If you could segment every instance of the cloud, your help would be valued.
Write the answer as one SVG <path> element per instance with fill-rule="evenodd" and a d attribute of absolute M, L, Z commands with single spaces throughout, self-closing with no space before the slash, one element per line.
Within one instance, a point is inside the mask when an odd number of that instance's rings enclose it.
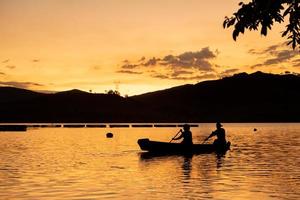
<path fill-rule="evenodd" d="M 174 77 L 170 79 L 177 80 L 194 80 L 199 81 L 205 79 L 213 79 L 217 78 L 216 74 L 214 73 L 207 73 L 209 74 L 195 75 L 197 76 L 183 77 Z"/>
<path fill-rule="evenodd" d="M 218 77 L 216 69 L 221 67 L 213 63 L 213 59 L 214 59 L 221 53 L 217 50 L 213 51 L 208 47 L 204 47 L 198 51 L 187 51 L 177 55 L 173 54 L 166 55 L 161 57 L 151 57 L 147 59 L 146 56 L 143 56 L 135 62 L 132 62 L 127 59 L 123 60 L 120 68 L 116 73 L 133 74 L 141 74 L 149 76 L 153 78 L 159 79 L 178 80 L 184 81 L 195 80 L 199 81 L 203 79 L 214 79 Z"/>
<path fill-rule="evenodd" d="M 151 77 L 161 79 L 170 79 L 169 76 L 161 74 L 154 74 L 152 75 L 151 76 Z"/>
<path fill-rule="evenodd" d="M 121 67 L 123 69 L 133 69 L 139 66 L 136 64 L 131 64 L 129 60 L 125 59 L 127 60 L 123 60 L 124 65 L 123 63 Z"/>
<path fill-rule="evenodd" d="M 158 59 L 154 57 L 150 59 L 141 65 L 148 66 L 154 66 L 158 64 L 160 63 L 158 63 L 161 59 L 158 58 Z"/>
<path fill-rule="evenodd" d="M 264 60 L 261 62 L 251 66 L 252 69 L 259 67 L 269 66 L 273 65 L 277 65 L 283 63 L 291 61 L 300 54 L 299 53 L 299 52 L 295 50 L 287 49 L 286 45 L 282 44 L 277 44 L 279 45 L 273 45 L 261 50 L 258 50 L 250 49 L 248 52 L 252 54 L 265 56 L 264 57 Z"/>
<path fill-rule="evenodd" d="M 212 74 L 216 74 L 215 69 L 218 67 L 212 61 L 220 53 L 217 49 L 214 53 L 209 47 L 205 47 L 197 51 L 187 51 L 177 55 L 170 54 L 165 56 L 159 57 L 154 57 L 146 59 L 143 55 L 138 61 L 132 62 L 127 59 L 123 60 L 123 64 L 121 65 L 121 69 L 116 72 L 118 73 L 137 74 L 141 74 L 141 72 L 136 72 L 137 69 L 152 77 L 157 78 L 164 79 L 187 80 L 192 80 L 204 78 L 209 77 L 209 78 L 217 76 L 215 75 L 204 76 L 202 73 L 212 72 Z"/>
<path fill-rule="evenodd" d="M 171 75 L 172 77 L 176 77 L 184 75 L 188 75 L 193 74 L 193 72 L 184 70 L 175 70 Z"/>
<path fill-rule="evenodd" d="M 142 58 L 138 61 L 141 62 L 145 61 L 146 58 L 143 56 L 144 57 L 140 57 Z"/>
<path fill-rule="evenodd" d="M 11 69 L 15 69 L 17 67 L 14 65 L 7 65 L 6 68 Z"/>
<path fill-rule="evenodd" d="M 0 85 L 5 86 L 9 86 L 14 87 L 27 89 L 33 86 L 45 86 L 43 85 L 38 83 L 30 82 L 20 82 L 10 81 L 6 82 L 4 81 L 0 81 Z"/>
<path fill-rule="evenodd" d="M 201 59 L 199 60 L 206 59 L 215 58 L 216 56 L 210 49 L 209 51 L 209 47 L 205 47 L 204 49 L 203 47 L 201 51 L 193 52 L 186 52 L 182 54 L 181 54 L 177 57 L 182 60 L 186 60 L 191 61 L 197 59 Z"/>
<path fill-rule="evenodd" d="M 176 76 L 161 74 L 154 74 L 150 76 L 153 78 L 163 79 L 174 80 L 180 80 L 184 81 L 193 80 L 197 80 L 197 81 L 205 79 L 213 79 L 217 78 L 217 75 L 214 73 L 203 73 L 205 74 L 190 76 Z"/>
<path fill-rule="evenodd" d="M 2 72 L 0 72 L 0 76 L 1 75 L 5 76 L 6 74 Z"/>
<path fill-rule="evenodd" d="M 223 77 L 230 76 L 238 72 L 240 70 L 238 69 L 229 69 L 227 70 L 226 70 L 220 73 L 220 76 Z"/>
<path fill-rule="evenodd" d="M 261 64 L 256 64 L 251 66 L 251 69 L 255 69 L 255 68 L 264 66 L 264 65 L 260 63 Z"/>
<path fill-rule="evenodd" d="M 117 73 L 121 73 L 130 74 L 142 74 L 142 72 L 139 72 L 127 70 L 120 70 L 118 71 L 117 72 Z"/>
<path fill-rule="evenodd" d="M 134 69 L 138 67 L 140 65 L 135 64 L 131 64 L 127 63 L 121 66 L 123 67 L 120 68 L 125 69 Z"/>
<path fill-rule="evenodd" d="M 124 64 L 120 67 L 123 69 L 131 69 L 143 67 L 152 67 L 163 66 L 171 68 L 187 68 L 196 69 L 200 71 L 212 71 L 213 66 L 214 66 L 211 62 L 211 60 L 217 57 L 218 51 L 215 53 L 208 48 L 210 47 L 207 47 L 203 48 L 199 51 L 192 52 L 192 51 L 185 52 L 181 54 L 177 55 L 167 55 L 161 58 L 151 57 L 153 58 L 147 59 L 143 57 L 137 61 L 139 62 L 133 63 L 128 60 L 127 59 L 123 61 Z"/>
<path fill-rule="evenodd" d="M 257 55 L 264 54 L 271 54 L 279 48 L 283 46 L 283 44 L 275 44 L 277 45 L 272 45 L 264 49 L 260 50 L 255 49 L 251 49 L 247 52 L 249 53 L 252 54 L 256 54 L 254 55 L 259 54 Z"/>
<path fill-rule="evenodd" d="M 297 52 L 293 50 L 280 50 L 282 51 L 277 51 L 273 52 L 273 54 L 275 57 L 276 58 L 271 58 L 266 60 L 263 64 L 266 65 L 271 65 L 280 63 L 288 61 L 292 58 L 293 58 L 298 55 L 299 55 L 299 52 Z"/>
<path fill-rule="evenodd" d="M 210 47 L 206 47 L 199 50 L 201 51 L 191 52 L 192 51 L 182 53 L 182 54 L 176 56 L 174 55 L 168 55 L 164 57 L 160 63 L 162 65 L 178 68 L 191 68 L 196 69 L 200 71 L 212 71 L 213 64 L 211 64 L 210 60 L 215 58 L 217 57 L 217 53 L 212 52 L 209 48 Z"/>
<path fill-rule="evenodd" d="M 300 67 L 300 59 L 296 59 L 294 60 L 293 61 L 293 67 Z"/>
<path fill-rule="evenodd" d="M 2 63 L 7 63 L 11 60 L 9 59 L 5 59 L 7 60 L 3 60 Z"/>
<path fill-rule="evenodd" d="M 98 71 L 96 70 L 101 70 L 101 66 L 97 65 L 92 65 L 94 66 L 91 66 L 90 65 L 89 70 L 93 70 Z"/>
<path fill-rule="evenodd" d="M 33 59 L 32 62 L 40 62 L 40 60 L 38 59 Z"/>

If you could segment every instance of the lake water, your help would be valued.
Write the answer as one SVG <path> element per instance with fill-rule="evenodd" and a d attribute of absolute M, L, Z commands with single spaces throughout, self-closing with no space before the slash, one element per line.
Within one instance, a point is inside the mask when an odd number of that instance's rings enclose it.
<path fill-rule="evenodd" d="M 225 156 L 219 157 L 214 154 L 195 155 L 191 157 L 177 156 L 167 156 L 155 157 L 144 159 L 136 142 L 140 138 L 149 138 L 153 140 L 168 141 L 177 133 L 178 128 L 33 128 L 24 133 L 12 132 L 8 133 L 0 132 L 0 200 L 21 199 L 126 199 L 220 199 L 228 200 L 243 199 L 300 199 L 300 124 L 224 124 L 228 140 L 232 142 L 231 150 L 227 152 Z M 214 128 L 214 124 L 199 124 L 199 127 L 192 128 L 194 143 L 201 142 Z M 114 133 L 114 138 L 108 139 L 104 136 L 108 132 Z"/>

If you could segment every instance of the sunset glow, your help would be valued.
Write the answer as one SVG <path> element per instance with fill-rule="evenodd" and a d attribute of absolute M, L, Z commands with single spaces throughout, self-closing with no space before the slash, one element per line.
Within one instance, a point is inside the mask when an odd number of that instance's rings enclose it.
<path fill-rule="evenodd" d="M 0 85 L 18 87 L 41 91 L 54 91 L 69 90 L 75 88 L 87 91 L 102 93 L 110 89 L 117 89 L 123 94 L 133 95 L 158 90 L 189 83 L 196 83 L 203 80 L 214 79 L 236 73 L 260 71 L 276 73 L 295 72 L 300 73 L 300 60 L 299 51 L 285 45 L 285 39 L 280 37 L 283 25 L 276 25 L 267 37 L 260 36 L 259 32 L 248 32 L 244 35 L 239 37 L 237 43 L 232 40 L 231 29 L 223 29 L 222 24 L 225 16 L 231 15 L 237 10 L 240 0 L 231 0 L 225 1 L 213 0 L 209 1 L 201 0 L 91 0 L 45 0 L 41 1 L 27 0 L 0 0 Z"/>

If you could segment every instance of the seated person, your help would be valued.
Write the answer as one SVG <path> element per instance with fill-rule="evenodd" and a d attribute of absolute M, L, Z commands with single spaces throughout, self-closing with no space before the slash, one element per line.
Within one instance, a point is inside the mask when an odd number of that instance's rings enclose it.
<path fill-rule="evenodd" d="M 181 135 L 177 136 L 179 137 L 174 137 L 173 140 L 178 140 L 182 138 L 183 138 L 182 142 L 180 143 L 184 144 L 189 145 L 193 144 L 192 139 L 192 134 L 190 130 L 190 125 L 186 124 L 184 124 L 183 127 L 183 131 L 181 130 L 180 129 Z"/>

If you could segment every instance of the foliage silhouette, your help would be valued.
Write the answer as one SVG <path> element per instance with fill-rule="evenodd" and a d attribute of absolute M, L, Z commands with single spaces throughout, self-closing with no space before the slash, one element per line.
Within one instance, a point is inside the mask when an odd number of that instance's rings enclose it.
<path fill-rule="evenodd" d="M 121 96 L 120 92 L 116 90 L 109 90 L 105 92 L 108 94 L 111 95 Z"/>
<path fill-rule="evenodd" d="M 259 27 L 261 27 L 260 31 L 262 35 L 266 36 L 269 28 L 270 31 L 275 22 L 280 23 L 286 21 L 285 17 L 288 17 L 288 22 L 285 29 L 282 34 L 282 37 L 287 37 L 287 45 L 292 45 L 293 49 L 300 46 L 300 0 L 252 0 L 248 3 L 239 2 L 240 7 L 237 12 L 233 13 L 233 16 L 229 17 L 226 16 L 223 25 L 224 28 L 228 28 L 234 25 L 233 35 L 233 39 L 236 40 L 240 33 L 244 33 L 246 29 L 253 30 L 258 30 Z"/>

